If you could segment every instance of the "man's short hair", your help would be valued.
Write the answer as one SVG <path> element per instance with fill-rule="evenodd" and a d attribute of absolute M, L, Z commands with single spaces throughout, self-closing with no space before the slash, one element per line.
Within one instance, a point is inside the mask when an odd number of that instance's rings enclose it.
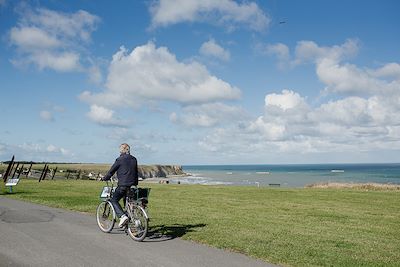
<path fill-rule="evenodd" d="M 130 146 L 128 144 L 124 143 L 120 145 L 120 153 L 123 154 L 130 154 Z"/>

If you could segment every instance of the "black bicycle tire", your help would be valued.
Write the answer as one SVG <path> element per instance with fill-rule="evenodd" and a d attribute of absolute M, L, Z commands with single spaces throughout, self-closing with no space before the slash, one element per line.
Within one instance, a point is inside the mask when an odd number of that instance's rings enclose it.
<path fill-rule="evenodd" d="M 98 206 L 96 210 L 96 219 L 98 226 L 102 232 L 108 233 L 111 232 L 114 226 L 116 219 L 116 214 L 114 208 L 111 203 L 110 201 L 102 201 Z M 112 213 L 112 219 L 110 223 L 110 226 L 106 228 L 104 227 L 102 227 L 102 225 L 100 221 L 100 217 L 101 215 L 99 213 L 102 205 L 109 205 L 110 208 Z"/>
<path fill-rule="evenodd" d="M 133 223 L 135 223 L 136 218 L 130 218 L 130 220 L 128 224 L 128 233 L 130 237 L 134 240 L 139 242 L 143 241 L 146 236 L 147 236 L 148 230 L 148 217 L 146 212 L 142 207 L 138 206 L 134 206 L 134 210 L 135 208 L 140 214 L 141 212 L 142 216 L 144 219 L 141 223 L 144 229 L 141 232 L 141 234 L 138 238 L 132 231 L 130 225 Z M 132 211 L 133 214 L 136 214 L 134 213 L 136 212 Z"/>

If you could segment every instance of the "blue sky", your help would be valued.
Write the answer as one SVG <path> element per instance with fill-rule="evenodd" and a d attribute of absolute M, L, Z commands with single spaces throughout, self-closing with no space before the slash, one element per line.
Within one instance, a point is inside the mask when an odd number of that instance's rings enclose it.
<path fill-rule="evenodd" d="M 128 142 L 141 164 L 240 164 L 400 162 L 400 22 L 398 1 L 234 1 L 230 0 L 210 1 L 179 0 L 115 1 L 19 1 L 0 0 L 0 61 L 1 95 L 0 160 L 8 160 L 13 154 L 19 160 L 74 162 L 112 162 L 118 153 L 118 144 Z"/>

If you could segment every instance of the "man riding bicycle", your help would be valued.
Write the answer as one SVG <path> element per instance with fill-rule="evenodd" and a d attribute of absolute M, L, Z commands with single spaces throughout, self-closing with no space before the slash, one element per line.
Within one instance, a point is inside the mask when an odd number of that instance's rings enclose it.
<path fill-rule="evenodd" d="M 120 156 L 116 160 L 106 175 L 102 180 L 105 181 L 111 179 L 115 172 L 117 173 L 118 185 L 114 192 L 112 197 L 111 202 L 115 210 L 117 216 L 120 218 L 119 227 L 123 227 L 128 221 L 128 216 L 124 213 L 120 204 L 119 203 L 120 199 L 124 198 L 132 185 L 137 186 L 138 184 L 138 173 L 137 160 L 134 156 L 130 155 L 130 147 L 127 143 L 120 144 Z"/>

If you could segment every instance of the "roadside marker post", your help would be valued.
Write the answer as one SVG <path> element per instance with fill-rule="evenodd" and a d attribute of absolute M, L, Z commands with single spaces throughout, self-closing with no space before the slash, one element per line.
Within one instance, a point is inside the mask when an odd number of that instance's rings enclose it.
<path fill-rule="evenodd" d="M 26 174 L 26 178 L 28 178 L 28 176 L 31 170 L 33 163 L 31 160 L 30 165 L 30 166 Z"/>
<path fill-rule="evenodd" d="M 17 179 L 19 179 L 21 174 L 23 171 L 24 164 L 23 163 L 19 171 L 18 170 L 18 174 Z"/>
<path fill-rule="evenodd" d="M 23 168 L 23 166 L 18 170 L 19 165 L 19 163 L 18 162 L 15 169 L 13 173 L 13 169 L 16 162 L 14 161 L 15 159 L 15 157 L 14 154 L 10 162 L 4 175 L 4 180 L 6 188 L 7 187 L 9 187 L 9 193 L 11 193 L 13 192 L 12 187 L 17 185 L 19 181 L 19 178 Z M 16 179 L 15 176 L 15 175 L 17 171 L 18 171 L 18 175 Z M 12 173 L 12 175 L 10 178 L 10 174 Z"/>
<path fill-rule="evenodd" d="M 53 180 L 55 175 L 57 171 L 57 167 L 58 168 L 57 166 L 53 172 L 53 174 L 51 180 Z"/>
<path fill-rule="evenodd" d="M 13 169 L 10 169 L 14 162 L 15 156 L 14 158 L 14 154 L 11 160 L 12 161 L 10 161 L 5 173 L 3 178 L 4 182 L 5 183 L 7 179 L 7 177 L 12 170 Z"/>
<path fill-rule="evenodd" d="M 42 180 L 46 180 L 45 179 L 49 170 L 49 165 L 47 165 L 43 176 Z"/>
<path fill-rule="evenodd" d="M 14 171 L 13 176 L 12 174 L 11 179 L 13 179 L 19 166 L 19 162 L 18 162 Z"/>
<path fill-rule="evenodd" d="M 45 164 L 40 177 L 39 176 L 39 181 L 37 182 L 40 182 L 42 180 L 43 176 L 44 173 L 47 166 L 47 164 Z"/>

